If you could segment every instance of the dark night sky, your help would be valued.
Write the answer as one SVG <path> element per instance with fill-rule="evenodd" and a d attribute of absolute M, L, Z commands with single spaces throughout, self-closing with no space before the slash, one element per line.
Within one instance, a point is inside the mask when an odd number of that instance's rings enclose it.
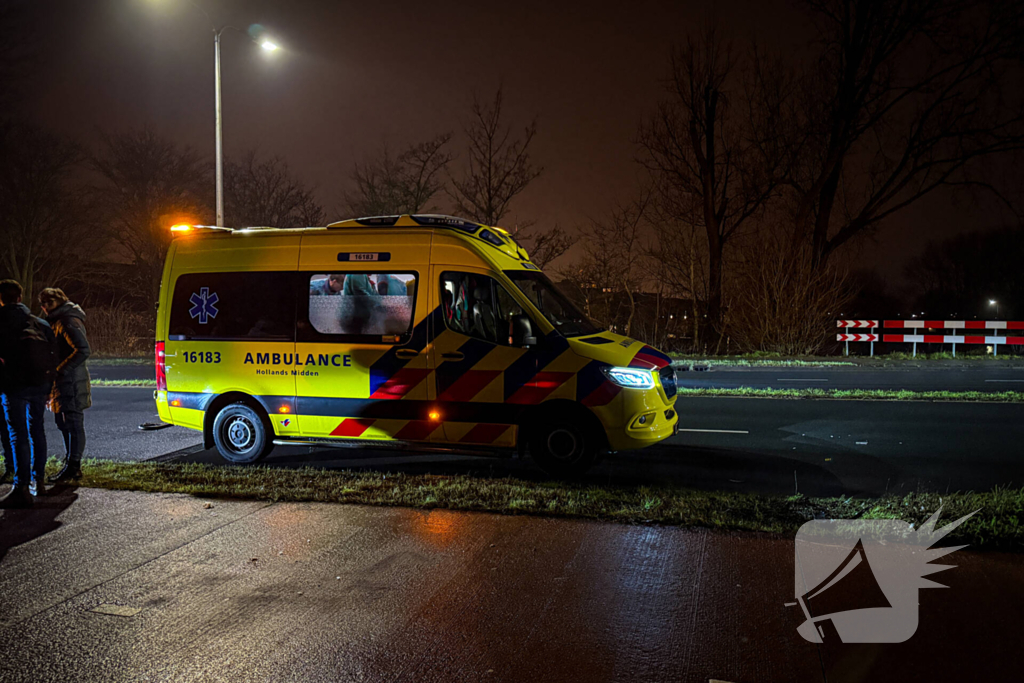
<path fill-rule="evenodd" d="M 654 2 L 428 2 L 226 1 L 196 0 L 218 22 L 244 27 L 262 23 L 285 49 L 268 55 L 240 34 L 226 32 L 222 49 L 225 147 L 228 155 L 250 148 L 285 157 L 297 175 L 314 184 L 330 218 L 344 218 L 338 212 L 353 161 L 364 158 L 386 139 L 395 147 L 459 127 L 474 87 L 485 96 L 503 82 L 509 119 L 523 124 L 536 115 L 539 130 L 533 155 L 546 171 L 514 204 L 508 227 L 518 218 L 572 226 L 604 212 L 617 200 L 628 200 L 638 177 L 631 140 L 641 116 L 657 102 L 671 44 L 700 22 L 712 6 L 741 42 L 754 30 L 760 39 L 783 47 L 806 40 L 799 17 L 786 1 Z M 34 77 L 26 89 L 25 110 L 53 128 L 93 142 L 98 131 L 152 124 L 159 132 L 213 157 L 213 45 L 207 19 L 186 0 L 35 0 L 33 21 L 42 47 Z M 879 263 L 884 273 L 898 277 L 902 264 L 928 237 L 997 224 L 1010 216 L 955 204 L 945 195 L 935 196 L 899 215 L 885 237 L 860 244 L 859 260 Z"/>

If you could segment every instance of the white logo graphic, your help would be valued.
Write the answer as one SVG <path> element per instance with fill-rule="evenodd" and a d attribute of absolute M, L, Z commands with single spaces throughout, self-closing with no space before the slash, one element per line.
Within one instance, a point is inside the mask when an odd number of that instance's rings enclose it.
<path fill-rule="evenodd" d="M 941 507 L 916 531 L 911 524 L 897 520 L 814 520 L 803 525 L 797 533 L 795 552 L 795 594 L 797 601 L 786 606 L 800 605 L 806 619 L 798 628 L 800 635 L 809 642 L 878 643 L 894 643 L 906 641 L 916 632 L 918 621 L 918 588 L 947 587 L 922 577 L 954 567 L 951 565 L 934 565 L 929 563 L 965 546 L 930 548 L 975 513 L 971 513 L 936 530 L 935 525 L 941 512 Z"/>

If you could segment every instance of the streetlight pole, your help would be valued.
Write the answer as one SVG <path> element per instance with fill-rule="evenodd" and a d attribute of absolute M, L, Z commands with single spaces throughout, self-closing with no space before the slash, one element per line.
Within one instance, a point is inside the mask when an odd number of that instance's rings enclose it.
<path fill-rule="evenodd" d="M 224 227 L 223 182 L 223 153 L 222 120 L 221 71 L 221 63 L 220 40 L 224 28 L 214 31 L 215 43 L 215 122 L 216 134 L 215 151 L 216 159 L 215 163 L 216 185 L 216 219 L 215 226 Z"/>
<path fill-rule="evenodd" d="M 230 25 L 225 25 L 218 28 L 213 22 L 208 13 L 193 0 L 189 0 L 191 4 L 205 16 L 214 33 L 215 77 L 215 147 L 216 217 L 215 226 L 224 228 L 223 169 L 223 130 L 221 72 L 221 36 L 225 30 L 230 29 L 249 35 L 246 31 Z M 265 50 L 271 52 L 278 49 L 278 45 L 267 39 L 257 40 L 251 39 Z"/>

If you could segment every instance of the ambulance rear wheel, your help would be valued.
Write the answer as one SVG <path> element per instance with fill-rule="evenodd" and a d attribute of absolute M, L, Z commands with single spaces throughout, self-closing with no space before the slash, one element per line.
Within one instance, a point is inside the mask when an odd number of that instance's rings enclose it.
<path fill-rule="evenodd" d="M 226 406 L 219 411 L 214 419 L 213 434 L 215 444 L 220 455 L 227 461 L 237 464 L 246 464 L 256 462 L 265 457 L 272 450 L 273 445 L 268 433 L 266 422 L 258 412 L 245 403 L 234 403 Z"/>
<path fill-rule="evenodd" d="M 574 478 L 582 475 L 598 461 L 599 452 L 595 440 L 587 435 L 579 425 L 567 420 L 554 420 L 537 425 L 532 431 L 529 440 L 530 454 L 535 463 L 546 473 L 557 478 Z"/>

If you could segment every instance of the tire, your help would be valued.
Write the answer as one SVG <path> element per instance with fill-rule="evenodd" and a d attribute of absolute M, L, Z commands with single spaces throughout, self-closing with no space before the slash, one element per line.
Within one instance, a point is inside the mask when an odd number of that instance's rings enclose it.
<path fill-rule="evenodd" d="M 528 441 L 532 459 L 544 472 L 556 478 L 569 479 L 581 476 L 598 461 L 600 453 L 596 439 L 592 436 L 588 436 L 585 429 L 578 423 L 565 418 L 560 418 L 541 423 L 532 429 Z"/>
<path fill-rule="evenodd" d="M 267 428 L 267 423 L 258 411 L 243 403 L 233 403 L 222 408 L 215 417 L 212 430 L 215 445 L 221 457 L 234 464 L 250 464 L 263 459 L 274 447 Z"/>

